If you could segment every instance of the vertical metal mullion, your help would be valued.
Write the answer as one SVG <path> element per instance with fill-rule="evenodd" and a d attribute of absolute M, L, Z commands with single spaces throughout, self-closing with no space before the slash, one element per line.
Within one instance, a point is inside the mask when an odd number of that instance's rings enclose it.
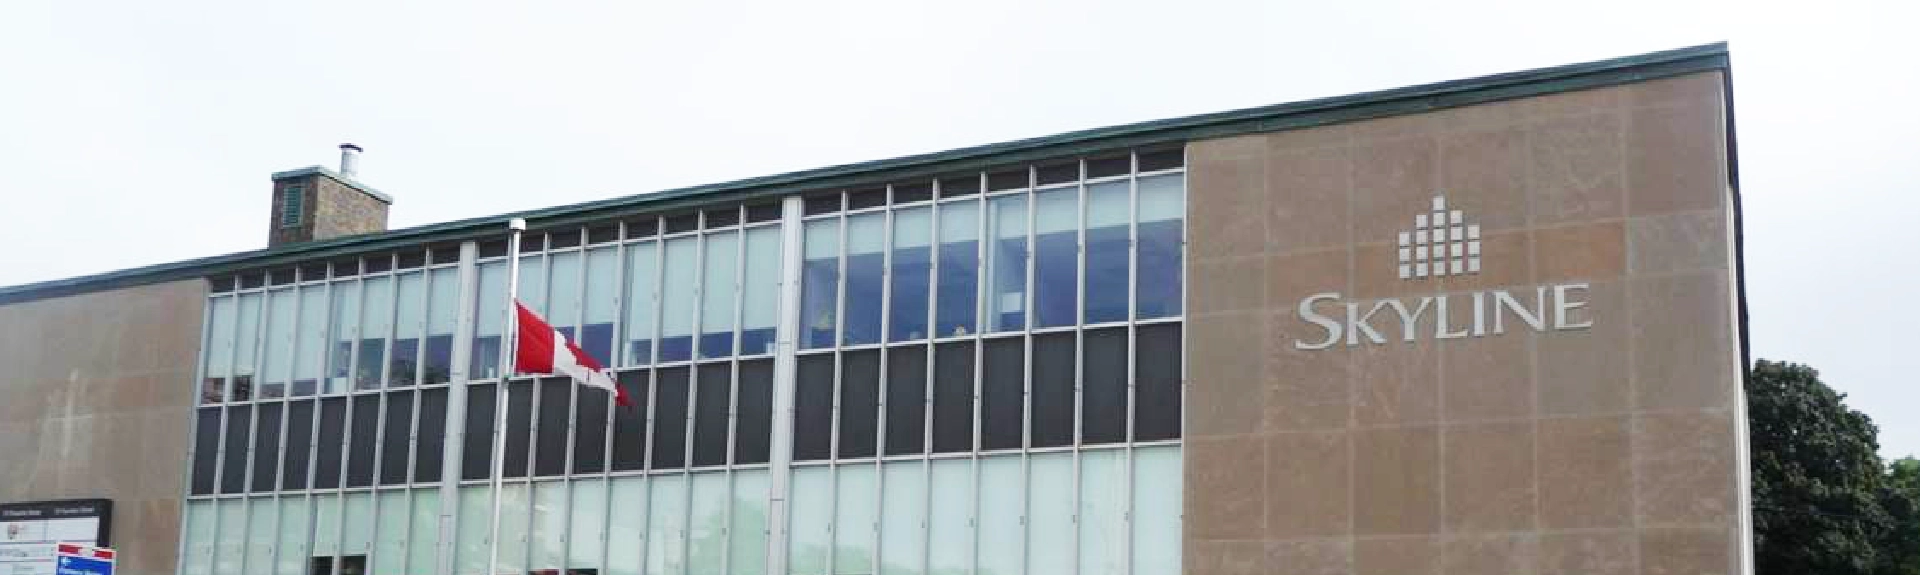
<path fill-rule="evenodd" d="M 364 328 L 365 307 L 367 303 L 364 275 L 353 279 L 356 298 L 353 327 L 349 336 L 348 367 L 343 403 L 343 426 L 341 458 L 334 491 L 336 495 L 334 503 L 338 520 L 335 526 L 335 547 L 331 560 L 331 575 L 341 575 L 341 562 L 345 549 L 344 533 L 346 522 L 345 513 L 346 489 L 353 434 L 352 419 L 356 402 L 353 398 L 358 389 L 361 336 Z"/>
<path fill-rule="evenodd" d="M 1027 573 L 1033 551 L 1028 544 L 1031 540 L 1033 505 L 1031 494 L 1032 478 L 1031 449 L 1032 445 L 1033 343 L 1033 333 L 1038 317 L 1036 308 L 1038 301 L 1036 291 L 1039 284 L 1037 273 L 1038 248 L 1037 217 L 1039 195 L 1036 165 L 1027 168 L 1029 175 L 1027 194 L 1026 259 L 1025 320 L 1021 337 L 1023 344 L 1023 392 L 1021 397 L 1023 418 L 1020 456 L 1022 468 L 1021 479 L 1021 508 L 1020 523 L 1022 532 L 1021 561 L 1018 573 Z"/>
<path fill-rule="evenodd" d="M 879 514 L 884 513 L 885 481 L 883 467 L 886 454 L 888 361 L 891 350 L 888 345 L 892 338 L 892 289 L 895 279 L 893 260 L 896 212 L 891 204 L 892 186 L 887 185 L 889 204 L 884 210 L 881 245 L 882 269 L 882 283 L 880 343 L 876 393 L 876 414 L 873 505 L 875 516 L 870 522 L 869 545 L 870 565 L 877 570 L 881 564 L 879 555 L 882 535 L 879 526 Z"/>
<path fill-rule="evenodd" d="M 264 386 L 263 380 L 267 370 L 264 353 L 266 348 L 265 336 L 268 330 L 273 292 L 265 290 L 259 292 L 259 305 L 252 337 L 254 370 L 253 399 L 247 424 L 247 432 L 244 450 L 248 456 L 243 472 L 241 492 L 243 499 L 243 533 L 251 533 L 253 510 L 252 483 L 255 458 L 259 456 L 256 449 L 260 410 L 265 406 L 261 391 Z M 243 536 L 239 561 L 243 573 L 247 572 L 247 562 L 250 557 L 248 550 L 250 541 Z"/>
<path fill-rule="evenodd" d="M 971 425 L 972 447 L 968 457 L 970 464 L 970 487 L 971 492 L 969 516 L 970 531 L 968 567 L 970 575 L 978 575 L 980 548 L 980 486 L 981 464 L 983 396 L 985 334 L 993 330 L 987 314 L 994 308 L 991 302 L 992 287 L 989 275 L 989 214 L 993 204 L 987 196 L 988 188 L 987 174 L 981 171 L 978 175 L 978 225 L 981 240 L 976 246 L 976 272 L 980 277 L 976 290 L 976 327 L 972 339 L 973 380 Z"/>
<path fill-rule="evenodd" d="M 740 225 L 737 234 L 733 299 L 732 354 L 728 361 L 729 369 L 729 397 L 727 433 L 725 440 L 726 496 L 723 501 L 721 573 L 731 573 L 731 541 L 735 535 L 733 521 L 733 509 L 735 474 L 735 447 L 737 443 L 740 378 L 740 356 L 746 352 L 743 348 L 744 305 L 746 294 L 748 235 L 746 209 L 743 205 L 736 208 Z"/>
<path fill-rule="evenodd" d="M 780 279 L 775 332 L 772 413 L 773 421 L 770 427 L 769 480 L 767 497 L 769 534 L 766 545 L 766 572 L 775 575 L 787 573 L 790 512 L 788 508 L 793 434 L 797 343 L 800 321 L 804 200 L 797 195 L 782 198 Z"/>
<path fill-rule="evenodd" d="M 580 396 L 579 384 L 571 384 L 569 390 L 566 448 L 562 471 L 563 493 L 560 561 L 558 567 L 561 572 L 567 571 L 571 563 L 572 526 L 575 459 Z M 579 265 L 575 304 L 574 341 L 585 341 L 584 329 L 587 324 L 587 287 L 592 251 L 589 247 L 586 228 L 582 227 L 577 232 L 580 236 Z M 607 412 L 610 421 L 612 411 Z"/>
<path fill-rule="evenodd" d="M 192 462 L 198 458 L 197 437 L 199 432 L 198 415 L 204 392 L 203 388 L 207 370 L 205 354 L 196 360 L 194 374 L 191 384 L 191 393 L 195 400 L 191 413 L 195 415 L 195 423 L 189 427 L 187 464 L 184 468 L 181 492 L 182 510 L 180 518 L 180 527 L 182 535 L 176 543 L 176 572 L 183 572 L 191 550 L 187 543 L 191 533 L 190 515 L 186 508 L 193 501 L 192 481 L 195 470 Z M 204 297 L 203 302 L 202 318 L 199 340 L 204 348 L 210 337 L 214 297 Z M 217 515 L 217 503 L 214 511 Z"/>
<path fill-rule="evenodd" d="M 614 245 L 615 272 L 612 277 L 617 286 L 613 293 L 612 320 L 613 342 L 609 359 L 613 366 L 625 366 L 632 363 L 627 357 L 630 338 L 626 332 L 626 319 L 628 308 L 627 293 L 634 280 L 627 254 L 628 243 L 627 222 L 616 223 L 619 240 Z M 607 571 L 610 561 L 612 515 L 617 511 L 612 508 L 613 445 L 617 439 L 614 421 L 617 416 L 614 396 L 610 394 L 605 399 L 607 415 L 604 422 L 602 468 L 599 474 L 602 491 L 602 502 L 605 509 L 601 516 L 598 536 L 600 552 L 595 565 L 602 572 Z M 624 386 L 618 380 L 620 373 L 614 373 L 616 386 Z"/>
<path fill-rule="evenodd" d="M 292 299 L 292 320 L 287 345 L 289 361 L 286 371 L 286 391 L 283 395 L 277 433 L 277 449 L 274 466 L 274 479 L 272 487 L 275 517 L 272 543 L 269 544 L 269 561 L 278 563 L 281 551 L 279 537 L 285 521 L 282 490 L 286 482 L 285 464 L 287 457 L 288 430 L 291 424 L 289 415 L 292 404 L 296 399 L 292 394 L 300 353 L 300 331 L 302 327 L 302 296 L 310 286 L 303 284 L 302 272 L 296 269 L 294 286 L 288 290 Z"/>
<path fill-rule="evenodd" d="M 683 477 L 682 495 L 680 557 L 690 558 L 693 497 L 694 437 L 696 430 L 695 423 L 698 409 L 699 375 L 703 351 L 705 298 L 708 287 L 706 283 L 708 238 L 709 233 L 705 228 L 705 213 L 700 213 L 702 229 L 693 235 L 696 242 L 693 276 L 695 287 L 691 310 L 692 314 L 691 333 L 692 352 L 686 370 L 686 406 L 683 427 L 683 458 L 680 473 Z M 681 573 L 687 573 L 691 568 L 691 560 L 681 564 Z"/>
<path fill-rule="evenodd" d="M 837 547 L 841 528 L 838 524 L 838 488 L 840 451 L 839 423 L 841 415 L 841 390 L 844 366 L 843 348 L 846 342 L 846 290 L 850 280 L 847 263 L 849 228 L 851 219 L 845 211 L 846 197 L 844 192 L 841 196 L 843 210 L 836 217 L 839 221 L 839 232 L 836 292 L 836 326 L 833 336 L 832 354 L 834 359 L 832 410 L 830 433 L 829 484 L 831 490 L 828 496 L 829 517 L 828 522 L 829 542 L 826 560 L 828 573 L 834 573 L 837 562 L 837 555 L 834 551 Z"/>
<path fill-rule="evenodd" d="M 321 341 L 320 376 L 316 383 L 316 392 L 313 398 L 313 412 L 309 420 L 307 476 L 305 486 L 305 510 L 307 514 L 307 524 L 304 530 L 308 562 L 312 560 L 318 533 L 318 503 L 315 496 L 319 453 L 322 399 L 326 394 L 326 388 L 331 377 L 333 358 L 333 326 L 336 312 L 333 293 L 340 280 L 330 279 L 323 286 L 324 312 L 325 324 L 317 329 Z"/>
<path fill-rule="evenodd" d="M 542 404 L 542 378 L 532 376 L 524 383 L 529 388 L 530 407 L 527 413 L 529 421 L 528 446 L 525 455 L 526 466 L 522 482 L 525 487 L 523 494 L 525 528 L 522 533 L 522 569 L 533 570 L 533 553 L 535 545 L 534 522 L 535 481 L 539 451 L 540 427 L 540 416 Z M 544 248 L 540 255 L 542 264 L 543 284 L 541 308 L 551 317 L 554 288 L 553 280 L 554 272 L 551 233 L 543 235 Z"/>
<path fill-rule="evenodd" d="M 1072 473 L 1070 524 L 1074 530 L 1071 554 L 1074 574 L 1083 570 L 1080 563 L 1082 507 L 1083 495 L 1081 491 L 1083 458 L 1082 454 L 1084 415 L 1082 407 L 1084 402 L 1085 333 L 1087 301 L 1087 247 L 1088 213 L 1093 200 L 1087 185 L 1086 161 L 1077 162 L 1080 172 L 1080 180 L 1077 184 L 1076 216 L 1078 221 L 1076 231 L 1076 320 L 1074 330 L 1075 345 L 1073 386 Z"/>
<path fill-rule="evenodd" d="M 940 234 L 942 218 L 946 203 L 941 201 L 944 193 L 940 179 L 934 178 L 934 202 L 930 204 L 928 308 L 927 313 L 928 339 L 918 345 L 923 348 L 923 387 L 922 448 L 920 458 L 922 491 L 920 499 L 921 509 L 917 539 L 919 544 L 918 573 L 926 573 L 930 568 L 931 493 L 932 489 L 931 463 L 934 405 L 934 390 L 936 342 L 940 335 L 938 320 L 941 253 L 944 243 Z"/>
<path fill-rule="evenodd" d="M 1122 529 L 1125 536 L 1121 538 L 1122 562 L 1122 575 L 1133 575 L 1133 527 L 1134 517 L 1133 500 L 1135 472 L 1135 396 L 1137 392 L 1136 369 L 1136 345 L 1138 330 L 1138 313 L 1139 195 L 1137 153 L 1130 154 L 1128 217 L 1129 234 L 1128 251 L 1129 262 L 1128 267 L 1126 366 L 1123 405 L 1126 421 L 1123 458 L 1123 490 L 1127 497 L 1121 504 Z"/>
<path fill-rule="evenodd" d="M 373 445 L 373 469 L 369 484 L 369 494 L 372 512 L 367 520 L 370 527 L 366 552 L 369 570 L 375 563 L 379 554 L 379 520 L 381 503 L 380 488 L 383 483 L 385 436 L 391 431 L 386 428 L 389 393 L 388 389 L 392 386 L 391 376 L 392 352 L 395 347 L 400 319 L 399 314 L 399 286 L 405 277 L 397 271 L 390 276 L 388 292 L 387 329 L 384 335 L 381 374 L 381 389 L 375 393 L 377 400 L 375 439 Z M 398 262 L 390 260 L 390 269 L 397 268 Z M 419 346 L 416 338 L 415 355 L 417 364 Z M 417 378 L 414 383 L 416 389 L 419 382 Z"/>
<path fill-rule="evenodd" d="M 655 254 L 655 274 L 651 280 L 654 284 L 649 305 L 654 307 L 651 345 L 647 371 L 648 412 L 643 419 L 642 441 L 643 501 L 641 516 L 641 546 L 640 567 L 644 573 L 651 556 L 651 541 L 659 535 L 652 532 L 651 507 L 655 485 L 652 466 L 653 440 L 658 409 L 659 363 L 664 336 L 664 288 L 667 274 L 665 254 L 666 238 L 662 235 L 664 224 L 661 218 L 657 217 L 652 219 L 654 226 L 653 247 Z"/>

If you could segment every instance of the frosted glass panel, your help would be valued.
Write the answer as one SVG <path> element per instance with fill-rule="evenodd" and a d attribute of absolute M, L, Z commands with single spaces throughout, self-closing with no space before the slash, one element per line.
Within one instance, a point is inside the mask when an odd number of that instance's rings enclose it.
<path fill-rule="evenodd" d="M 463 487 L 459 492 L 459 522 L 457 527 L 456 572 L 460 575 L 485 575 L 488 552 L 485 542 L 489 534 L 489 520 L 491 511 L 489 489 L 483 486 Z"/>
<path fill-rule="evenodd" d="M 236 297 L 221 297 L 213 300 L 208 326 L 206 362 L 205 371 L 207 377 L 223 377 L 230 373 L 233 347 L 236 309 Z"/>
<path fill-rule="evenodd" d="M 1022 573 L 1022 562 L 1025 552 L 1025 531 L 1022 518 L 1027 488 L 1022 473 L 1022 462 L 1019 456 L 986 457 L 979 461 L 979 530 L 976 560 L 979 575 L 1017 575 Z"/>
<path fill-rule="evenodd" d="M 872 557 L 875 522 L 876 473 L 874 466 L 863 464 L 838 468 L 838 495 L 836 499 L 834 573 L 841 575 L 864 575 L 872 573 Z"/>
<path fill-rule="evenodd" d="M 688 558 L 690 575 L 719 575 L 723 573 L 723 565 L 727 550 L 726 543 L 727 512 L 726 507 L 731 497 L 726 473 L 698 473 L 692 476 L 692 504 L 689 527 Z"/>
<path fill-rule="evenodd" d="M 568 522 L 566 517 L 568 500 L 567 485 L 563 482 L 543 482 L 534 484 L 532 507 L 532 525 L 529 569 L 560 569 L 566 550 L 564 539 Z"/>
<path fill-rule="evenodd" d="M 1184 174 L 1170 174 L 1157 176 L 1140 178 L 1138 182 L 1138 220 L 1143 223 L 1149 222 L 1182 219 L 1185 213 L 1184 190 Z"/>
<path fill-rule="evenodd" d="M 763 227 L 746 231 L 746 248 L 745 274 L 742 301 L 741 355 L 772 354 L 773 333 L 777 319 L 779 297 L 778 293 L 780 268 L 780 230 L 776 227 Z"/>
<path fill-rule="evenodd" d="M 309 531 L 312 518 L 309 498 L 295 496 L 281 499 L 279 505 L 279 511 L 277 562 L 273 572 L 277 575 L 307 575 L 308 561 L 310 557 Z"/>
<path fill-rule="evenodd" d="M 608 510 L 605 504 L 607 499 L 607 485 L 601 481 L 576 481 L 573 485 L 567 564 L 572 568 L 598 568 L 602 561 L 604 531 Z"/>
<path fill-rule="evenodd" d="M 216 502 L 209 500 L 188 501 L 185 512 L 186 520 L 185 533 L 186 545 L 183 575 L 210 575 L 212 571 L 212 546 L 215 532 Z"/>
<path fill-rule="evenodd" d="M 217 535 L 213 545 L 214 550 L 213 565 L 215 572 L 224 575 L 242 575 L 243 547 L 247 530 L 246 519 L 246 502 L 242 500 L 223 500 L 219 505 Z"/>
<path fill-rule="evenodd" d="M 506 484 L 501 491 L 500 516 L 500 531 L 499 570 L 505 572 L 514 572 L 523 570 L 526 562 L 528 541 L 529 497 L 527 485 Z"/>
<path fill-rule="evenodd" d="M 732 525 L 730 529 L 729 554 L 729 571 L 734 575 L 764 575 L 768 529 L 767 505 L 768 499 L 768 475 L 767 471 L 737 471 L 733 477 Z"/>
<path fill-rule="evenodd" d="M 610 511 L 612 511 L 608 527 L 607 575 L 640 575 L 646 525 L 647 483 L 644 477 L 612 478 Z"/>
<path fill-rule="evenodd" d="M 246 573 L 264 573 L 273 569 L 272 553 L 277 537 L 277 503 L 268 497 L 252 500 L 248 512 L 250 522 L 247 529 L 246 556 Z"/>
<path fill-rule="evenodd" d="M 654 478 L 650 494 L 646 564 L 646 574 L 651 575 L 668 575 L 682 573 L 686 565 L 686 517 L 687 479 L 683 476 L 664 476 Z"/>
<path fill-rule="evenodd" d="M 368 554 L 371 550 L 374 525 L 374 510 L 372 493 L 354 493 L 345 495 L 342 523 L 341 555 L 359 555 Z"/>
<path fill-rule="evenodd" d="M 580 311 L 582 281 L 581 279 L 583 255 L 579 252 L 565 252 L 552 255 L 550 260 L 551 270 L 549 278 L 550 287 L 545 304 L 546 316 L 550 324 L 563 330 L 570 331 L 578 322 L 581 317 Z"/>
<path fill-rule="evenodd" d="M 407 540 L 407 567 L 405 573 L 416 574 L 434 573 L 436 563 L 436 549 L 439 542 L 439 527 L 440 499 L 438 489 L 420 489 L 413 492 L 411 516 L 412 527 Z"/>
<path fill-rule="evenodd" d="M 1079 567 L 1081 575 L 1121 575 L 1125 574 L 1127 525 L 1124 521 L 1127 503 L 1125 453 L 1120 450 L 1084 451 L 1081 461 L 1079 521 Z"/>
<path fill-rule="evenodd" d="M 916 461 L 884 463 L 882 470 L 883 510 L 880 520 L 880 572 L 884 575 L 912 575 L 920 573 L 924 554 L 926 533 L 923 527 L 927 518 L 927 484 L 924 463 Z M 955 545 L 959 541 L 943 541 L 942 544 Z"/>
<path fill-rule="evenodd" d="M 256 348 L 263 296 L 258 293 L 241 295 L 238 305 L 235 338 L 236 345 L 233 354 L 233 374 L 236 378 L 256 375 Z M 237 381 L 232 387 L 232 394 L 228 399 L 237 401 L 252 399 L 250 387 Z"/>
<path fill-rule="evenodd" d="M 686 237 L 667 241 L 665 248 L 664 284 L 659 357 L 659 361 L 682 361 L 690 358 L 692 353 L 694 321 L 698 308 L 695 299 L 695 281 L 698 264 L 698 238 Z"/>
<path fill-rule="evenodd" d="M 314 527 L 312 557 L 330 557 L 340 554 L 340 497 L 336 495 L 322 495 L 314 497 Z"/>
<path fill-rule="evenodd" d="M 929 539 L 935 543 L 928 547 L 928 574 L 967 573 L 971 562 L 974 538 L 972 523 L 973 497 L 973 466 L 971 461 L 964 459 L 932 460 L 930 467 Z"/>
<path fill-rule="evenodd" d="M 1033 454 L 1030 464 L 1029 495 L 1028 507 L 1030 516 L 1027 536 L 1028 548 L 1028 573 L 1073 573 L 1075 554 L 1075 530 L 1073 515 L 1076 503 L 1073 492 L 1073 454 L 1068 453 Z"/>
<path fill-rule="evenodd" d="M 827 571 L 828 557 L 831 547 L 831 526 L 834 511 L 832 505 L 833 488 L 829 469 L 824 467 L 806 467 L 792 469 L 790 537 L 789 570 L 790 575 L 821 575 Z"/>
<path fill-rule="evenodd" d="M 659 276 L 659 245 L 654 242 L 642 242 L 627 246 L 628 266 L 625 304 L 627 312 L 623 326 L 626 343 L 622 350 L 624 365 L 642 365 L 651 363 L 654 352 L 657 329 L 657 316 Z"/>
<path fill-rule="evenodd" d="M 1181 565 L 1181 449 L 1178 445 L 1137 449 L 1134 454 L 1134 471 L 1132 549 L 1133 573 L 1176 573 Z"/>
<path fill-rule="evenodd" d="M 293 289 L 270 291 L 268 303 L 268 313 L 262 338 L 265 357 L 260 378 L 262 398 L 284 397 L 287 390 L 286 384 L 291 372 L 294 341 L 294 325 L 297 315 L 297 300 Z"/>
<path fill-rule="evenodd" d="M 371 573 L 401 573 L 405 571 L 411 512 L 407 494 L 403 491 L 390 491 L 377 494 L 378 511 L 378 524 L 372 528 L 376 530 Z"/>
<path fill-rule="evenodd" d="M 310 395 L 315 392 L 316 383 L 323 373 L 322 368 L 325 358 L 327 323 L 327 311 L 326 288 L 322 286 L 308 286 L 300 289 L 298 337 L 297 349 L 293 361 L 293 379 L 297 382 L 293 394 L 297 396 Z"/>

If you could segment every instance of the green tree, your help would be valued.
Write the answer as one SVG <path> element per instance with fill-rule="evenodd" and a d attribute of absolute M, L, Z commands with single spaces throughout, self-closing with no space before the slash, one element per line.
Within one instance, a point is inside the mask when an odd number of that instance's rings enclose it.
<path fill-rule="evenodd" d="M 1879 546 L 1883 556 L 1883 568 L 1879 570 L 1879 575 L 1920 575 L 1920 461 L 1910 456 L 1896 461 L 1890 465 L 1884 485 L 1883 507 L 1891 517 L 1892 526 Z"/>
<path fill-rule="evenodd" d="M 1750 430 L 1756 570 L 1760 575 L 1867 575 L 1882 571 L 1887 562 L 1879 547 L 1886 542 L 1894 523 L 1882 504 L 1885 472 L 1878 454 L 1877 429 L 1867 416 L 1844 405 L 1844 397 L 1820 381 L 1816 370 L 1803 365 L 1761 360 L 1754 366 L 1747 390 Z"/>

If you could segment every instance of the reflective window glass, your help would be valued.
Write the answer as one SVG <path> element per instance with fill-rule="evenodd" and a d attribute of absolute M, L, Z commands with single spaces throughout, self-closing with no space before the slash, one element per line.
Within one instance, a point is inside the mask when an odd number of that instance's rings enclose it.
<path fill-rule="evenodd" d="M 929 286 L 932 264 L 932 207 L 922 207 L 894 211 L 890 252 L 890 275 L 892 283 L 888 295 L 889 300 L 888 323 L 889 341 L 908 341 L 928 338 L 927 330 L 929 311 Z"/>
<path fill-rule="evenodd" d="M 1182 313 L 1184 211 L 1184 173 L 1140 178 L 1138 182 L 1138 260 L 1136 316 L 1140 319 L 1176 316 Z"/>
<path fill-rule="evenodd" d="M 699 354 L 704 358 L 730 357 L 734 352 L 735 310 L 738 302 L 737 282 L 741 248 L 738 232 L 710 233 L 705 238 L 704 274 L 701 279 L 700 330 Z"/>
<path fill-rule="evenodd" d="M 263 356 L 258 397 L 265 399 L 285 397 L 288 391 L 288 381 L 290 376 L 294 351 L 295 323 L 297 319 L 297 296 L 291 288 L 269 292 L 265 322 L 261 337 Z"/>
<path fill-rule="evenodd" d="M 381 385 L 385 367 L 387 337 L 391 334 L 394 296 L 394 284 L 391 277 L 380 277 L 364 281 L 354 376 L 354 389 L 378 389 Z"/>
<path fill-rule="evenodd" d="M 620 260 L 615 249 L 611 247 L 602 247 L 587 251 L 585 293 L 585 299 L 582 304 L 583 313 L 581 331 L 578 337 L 580 347 L 604 367 L 617 365 L 613 353 L 613 324 L 618 313 L 620 282 Z"/>
<path fill-rule="evenodd" d="M 201 394 L 201 403 L 208 404 L 224 401 L 226 380 L 231 373 L 234 341 L 234 331 L 237 306 L 237 297 L 221 297 L 212 300 L 207 327 L 206 350 L 204 357 L 204 378 Z"/>
<path fill-rule="evenodd" d="M 1034 237 L 1034 319 L 1036 328 L 1068 326 L 1077 324 L 1078 306 L 1078 265 L 1079 187 L 1067 187 L 1035 192 Z"/>
<path fill-rule="evenodd" d="M 936 304 L 936 333 L 940 338 L 970 335 L 977 332 L 979 280 L 979 202 L 964 200 L 939 204 L 939 255 Z"/>
<path fill-rule="evenodd" d="M 881 342 L 881 333 L 884 272 L 884 257 L 886 213 L 869 213 L 846 218 L 845 290 L 843 308 L 843 345 L 858 345 Z"/>
<path fill-rule="evenodd" d="M 388 379 L 389 387 L 405 387 L 413 384 L 420 366 L 418 361 L 425 319 L 426 277 L 424 273 L 414 272 L 401 275 L 398 281 L 394 334 Z"/>
<path fill-rule="evenodd" d="M 422 353 L 423 375 L 422 383 L 429 384 L 447 383 L 451 379 L 453 335 L 457 321 L 459 294 L 458 270 L 454 268 L 440 268 L 430 272 L 428 290 L 428 313 Z"/>
<path fill-rule="evenodd" d="M 741 316 L 740 351 L 741 355 L 757 355 L 773 353 L 778 312 L 781 262 L 780 228 L 768 226 L 755 228 L 746 232 L 745 258 Z"/>
<path fill-rule="evenodd" d="M 229 386 L 229 400 L 234 401 L 247 401 L 253 399 L 253 386 L 257 373 L 257 346 L 262 308 L 264 297 L 261 293 L 252 293 L 239 296 L 234 340 L 236 344 L 233 353 L 232 377 Z"/>
<path fill-rule="evenodd" d="M 627 245 L 628 268 L 627 273 L 626 314 L 622 327 L 625 333 L 624 365 L 647 365 L 653 361 L 657 323 L 659 276 L 659 244 L 649 241 Z"/>
<path fill-rule="evenodd" d="M 1088 185 L 1085 215 L 1086 222 L 1085 289 L 1085 322 L 1089 324 L 1124 321 L 1128 318 L 1130 239 L 1130 184 L 1125 180 Z"/>
<path fill-rule="evenodd" d="M 665 257 L 661 330 L 659 362 L 687 361 L 692 357 L 694 320 L 699 310 L 695 298 L 698 262 L 698 237 L 682 237 L 666 241 Z"/>
<path fill-rule="evenodd" d="M 548 278 L 549 286 L 543 308 L 537 308 L 544 313 L 548 323 L 571 339 L 578 341 L 577 325 L 581 318 L 583 258 L 583 254 L 577 250 L 552 254 L 549 260 L 550 271 Z"/>
<path fill-rule="evenodd" d="M 470 379 L 490 379 L 500 377 L 501 345 L 501 335 L 505 325 L 507 263 L 503 260 L 478 265 L 478 289 L 475 317 L 475 334 L 471 354 Z"/>
<path fill-rule="evenodd" d="M 809 349 L 833 346 L 838 317 L 839 251 L 839 219 L 830 218 L 806 222 L 804 232 L 804 259 L 802 269 L 802 295 L 800 323 L 802 349 Z"/>
<path fill-rule="evenodd" d="M 993 198 L 990 202 L 988 225 L 991 231 L 992 243 L 987 251 L 988 297 L 986 304 L 986 323 L 991 333 L 1024 329 L 1027 294 L 1027 198 L 1021 194 Z"/>

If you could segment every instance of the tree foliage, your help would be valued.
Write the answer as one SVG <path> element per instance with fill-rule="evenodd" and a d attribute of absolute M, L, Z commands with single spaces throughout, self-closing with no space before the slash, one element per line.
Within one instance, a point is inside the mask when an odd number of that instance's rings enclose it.
<path fill-rule="evenodd" d="M 1754 366 L 1747 390 L 1750 431 L 1756 571 L 1762 575 L 1920 575 L 1920 464 L 1909 458 L 1886 468 L 1878 455 L 1877 429 L 1867 416 L 1846 406 L 1842 395 L 1820 381 L 1816 370 L 1804 365 L 1761 360 Z"/>

